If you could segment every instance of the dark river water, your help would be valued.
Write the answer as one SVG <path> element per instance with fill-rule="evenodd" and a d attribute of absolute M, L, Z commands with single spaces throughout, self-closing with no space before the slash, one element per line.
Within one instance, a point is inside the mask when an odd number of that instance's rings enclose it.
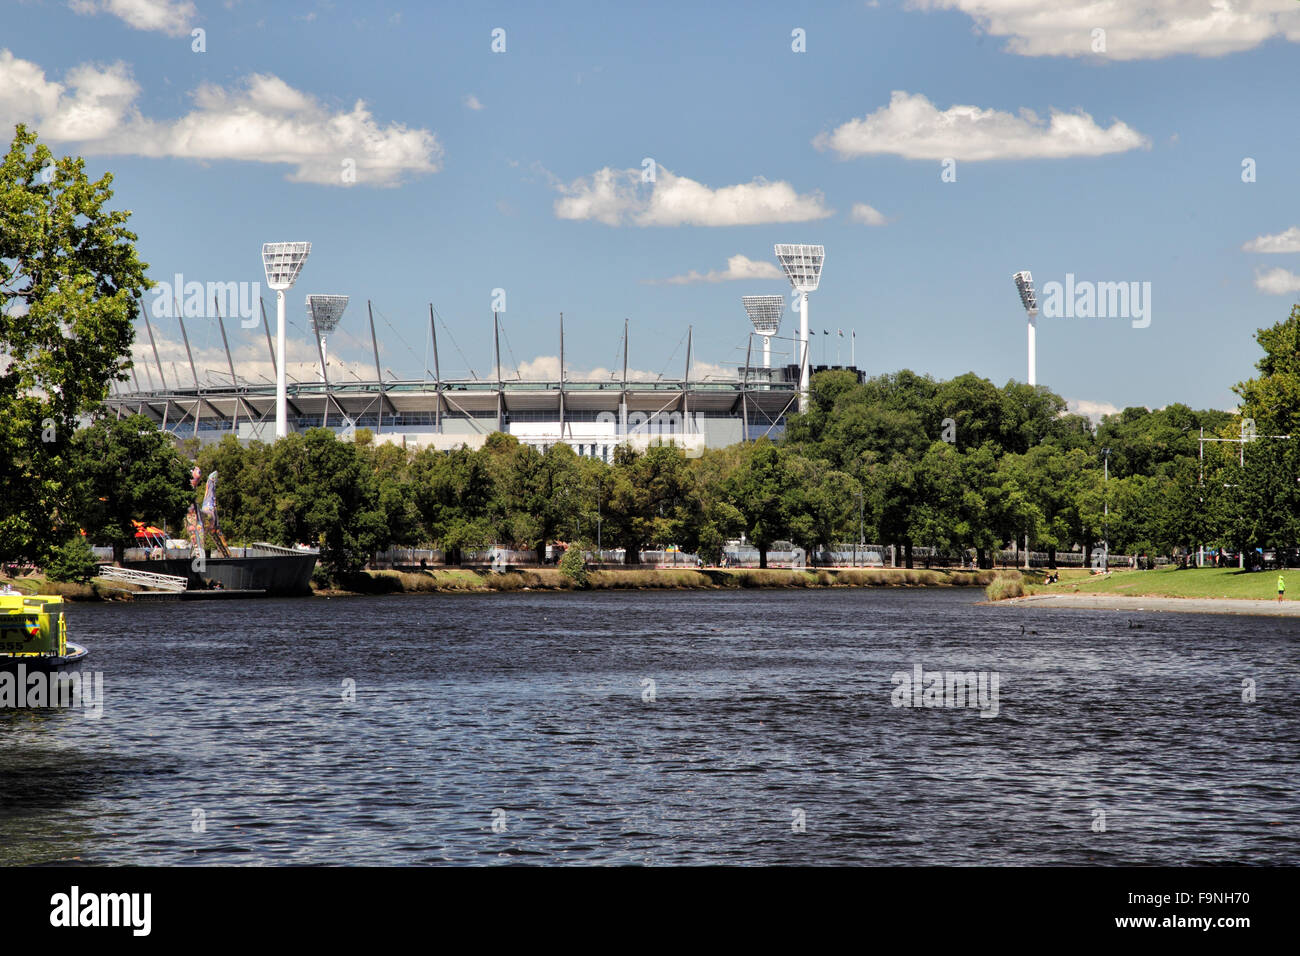
<path fill-rule="evenodd" d="M 1295 864 L 1300 862 L 1297 748 L 1300 737 L 1300 621 L 1237 617 L 989 608 L 971 591 L 793 591 L 534 593 L 73 606 L 68 630 L 93 652 L 84 671 L 103 673 L 104 705 L 98 720 L 78 710 L 0 710 L 0 864 L 420 864 L 575 863 L 650 864 Z M 985 706 L 917 707 L 901 677 L 928 670 L 982 673 Z M 1242 700 L 1244 680 L 1254 681 L 1254 701 Z"/>

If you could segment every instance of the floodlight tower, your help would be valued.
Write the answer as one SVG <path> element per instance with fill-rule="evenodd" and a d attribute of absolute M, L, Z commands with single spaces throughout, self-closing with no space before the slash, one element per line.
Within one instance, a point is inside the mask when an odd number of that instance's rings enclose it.
<path fill-rule="evenodd" d="M 777 333 L 785 304 L 785 297 L 781 295 L 751 295 L 742 297 L 743 304 L 756 332 L 763 337 L 763 367 L 770 370 L 770 349 L 771 337 Z"/>
<path fill-rule="evenodd" d="M 338 326 L 349 301 L 349 297 L 344 295 L 327 295 L 311 294 L 306 297 L 307 310 L 311 321 L 313 331 L 318 335 L 321 347 L 322 373 L 323 381 L 325 377 L 324 365 L 327 358 L 327 338 Z"/>
<path fill-rule="evenodd" d="M 1021 300 L 1028 317 L 1028 383 L 1031 387 L 1036 385 L 1036 318 L 1039 311 L 1031 273 L 1027 271 L 1016 272 L 1013 278 L 1018 289 Z"/>
<path fill-rule="evenodd" d="M 311 250 L 311 242 L 279 242 L 263 244 L 262 254 L 267 283 L 270 288 L 276 291 L 277 300 L 276 439 L 287 437 L 287 398 L 285 292 L 294 284 Z"/>
<path fill-rule="evenodd" d="M 807 411 L 810 375 L 810 357 L 808 353 L 808 294 L 818 288 L 824 257 L 824 247 L 820 245 L 798 244 L 776 244 L 775 249 L 776 256 L 796 292 L 800 293 L 800 379 L 799 412 Z"/>

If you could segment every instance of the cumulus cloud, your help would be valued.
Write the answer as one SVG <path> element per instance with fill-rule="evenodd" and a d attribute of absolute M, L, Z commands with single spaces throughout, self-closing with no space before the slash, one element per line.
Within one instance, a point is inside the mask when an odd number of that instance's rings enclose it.
<path fill-rule="evenodd" d="M 559 381 L 560 359 L 555 355 L 543 355 L 522 362 L 516 367 L 522 381 Z M 612 369 L 601 366 L 588 369 L 579 369 L 568 363 L 565 380 L 571 382 L 605 382 L 622 380 L 622 368 Z M 691 380 L 721 379 L 732 381 L 736 379 L 736 371 L 712 363 L 692 361 Z M 685 369 L 683 356 L 681 364 L 675 364 L 672 370 L 660 372 L 629 368 L 626 377 L 632 382 L 654 382 L 662 379 L 679 380 Z"/>
<path fill-rule="evenodd" d="M 106 65 L 83 64 L 68 70 L 63 82 L 47 79 L 40 66 L 0 49 L 0 125 L 31 124 L 46 141 L 76 143 L 83 153 L 273 163 L 291 166 L 290 181 L 335 185 L 394 186 L 410 175 L 437 172 L 443 151 L 434 133 L 394 123 L 381 127 L 361 100 L 348 111 L 335 111 L 271 74 L 252 74 L 232 90 L 206 83 L 193 92 L 194 109 L 177 119 L 144 118 L 136 104 L 140 90 L 125 63 Z"/>
<path fill-rule="evenodd" d="M 1023 108 L 1018 114 L 958 104 L 941 111 L 923 95 L 894 90 L 889 104 L 864 117 L 848 121 L 829 133 L 821 133 L 813 142 L 820 149 L 831 149 L 843 159 L 878 154 L 894 154 L 910 159 L 956 159 L 969 161 L 1097 156 L 1150 147 L 1147 138 L 1118 119 L 1104 129 L 1085 112 L 1065 113 L 1054 110 L 1046 123 L 1032 111 Z"/>
<path fill-rule="evenodd" d="M 197 16 L 197 10 L 194 4 L 188 0 L 70 0 L 69 6 L 74 12 L 85 15 L 103 13 L 115 16 L 133 28 L 144 31 L 157 31 L 173 36 L 188 35 Z"/>
<path fill-rule="evenodd" d="M 736 280 L 763 279 L 784 279 L 783 272 L 773 263 L 760 260 L 752 260 L 743 255 L 738 254 L 728 258 L 726 268 L 722 270 L 714 270 L 704 273 L 693 270 L 685 274 L 657 280 L 642 280 L 650 284 L 682 285 L 700 283 L 713 283 Z"/>
<path fill-rule="evenodd" d="M 1096 423 L 1100 421 L 1103 416 L 1116 414 L 1121 410 L 1112 403 L 1080 399 L 1067 399 L 1067 412 L 1084 416 Z"/>
<path fill-rule="evenodd" d="M 1300 252 L 1300 227 L 1293 226 L 1281 233 L 1277 234 L 1260 236 L 1246 243 L 1242 247 L 1244 251 L 1260 253 L 1295 253 Z"/>
<path fill-rule="evenodd" d="M 568 183 L 556 183 L 555 188 L 563 195 L 554 202 L 555 215 L 560 219 L 598 221 L 607 225 L 664 226 L 694 225 L 705 226 L 726 226 L 802 222 L 825 218 L 832 215 L 819 192 L 799 194 L 789 183 L 758 178 L 748 183 L 712 188 L 659 166 L 655 183 L 642 183 L 641 169 L 617 170 L 607 167 Z"/>
<path fill-rule="evenodd" d="M 475 111 L 479 111 L 484 109 L 484 106 L 480 100 L 473 94 L 468 94 L 464 100 L 464 105 L 469 109 Z"/>
<path fill-rule="evenodd" d="M 864 203 L 854 203 L 850 213 L 850 219 L 855 222 L 870 226 L 884 226 L 888 221 L 885 216 L 873 207 Z"/>
<path fill-rule="evenodd" d="M 1300 291 L 1300 276 L 1280 267 L 1265 271 L 1257 270 L 1254 283 L 1257 289 L 1268 294 L 1277 295 L 1284 295 Z"/>
<path fill-rule="evenodd" d="M 1113 0 L 909 0 L 910 8 L 920 10 L 958 10 L 972 17 L 980 31 L 992 36 L 1007 37 L 1006 51 L 1025 56 L 1087 56 L 1123 60 L 1153 59 L 1180 54 L 1214 57 L 1252 49 L 1278 35 L 1300 43 L 1300 7 L 1292 0 L 1145 0 L 1141 3 L 1126 3 Z M 1104 30 L 1104 50 L 1095 49 L 1097 29 Z"/>

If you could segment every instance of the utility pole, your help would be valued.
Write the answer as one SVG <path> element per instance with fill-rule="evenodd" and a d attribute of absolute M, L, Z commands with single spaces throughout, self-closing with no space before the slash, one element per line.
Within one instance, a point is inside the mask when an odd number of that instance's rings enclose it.
<path fill-rule="evenodd" d="M 1109 545 L 1108 536 L 1108 464 L 1110 448 L 1103 449 L 1104 463 L 1104 502 L 1103 573 L 1108 572 L 1108 549 Z"/>

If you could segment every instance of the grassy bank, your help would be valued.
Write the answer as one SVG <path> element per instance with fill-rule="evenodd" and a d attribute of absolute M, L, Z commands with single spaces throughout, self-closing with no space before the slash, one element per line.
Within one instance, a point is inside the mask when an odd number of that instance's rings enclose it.
<path fill-rule="evenodd" d="M 875 587 L 887 588 L 984 587 L 1009 575 L 1019 582 L 1019 572 L 873 568 L 791 569 L 646 569 L 590 570 L 588 590 L 653 589 L 729 589 Z M 315 593 L 326 595 L 442 592 L 503 592 L 533 590 L 576 590 L 574 583 L 554 568 L 529 569 L 498 573 L 478 569 L 442 568 L 417 572 L 365 571 L 341 574 L 324 587 L 313 585 Z M 131 600 L 135 587 L 96 579 L 87 584 L 53 583 L 37 575 L 12 580 L 0 577 L 0 585 L 9 584 L 28 594 L 61 594 L 68 601 Z"/>
<path fill-rule="evenodd" d="M 980 587 L 990 584 L 996 573 L 992 571 L 959 571 L 912 569 L 720 569 L 634 569 L 589 571 L 589 590 L 640 589 L 722 589 L 872 587 Z M 321 593 L 398 593 L 480 591 L 575 590 L 573 583 L 553 568 L 496 573 L 469 569 L 432 569 L 421 572 L 371 571 L 342 575 Z"/>
<path fill-rule="evenodd" d="M 1050 585 L 1035 585 L 1026 589 L 1028 593 L 1059 594 L 1107 594 L 1137 597 L 1161 597 L 1215 599 L 1275 599 L 1278 572 L 1247 572 L 1232 568 L 1163 568 L 1155 570 L 1139 571 L 1130 570 L 1116 571 L 1104 576 L 1078 572 L 1063 572 L 1060 582 Z M 1287 600 L 1291 601 L 1300 588 L 1300 571 L 1281 571 L 1288 584 Z"/>
<path fill-rule="evenodd" d="M 142 589 L 134 586 L 94 579 L 85 584 L 50 581 L 40 575 L 33 575 L 10 579 L 0 574 L 0 587 L 8 586 L 27 594 L 58 594 L 68 601 L 95 601 L 130 600 L 133 593 Z"/>

